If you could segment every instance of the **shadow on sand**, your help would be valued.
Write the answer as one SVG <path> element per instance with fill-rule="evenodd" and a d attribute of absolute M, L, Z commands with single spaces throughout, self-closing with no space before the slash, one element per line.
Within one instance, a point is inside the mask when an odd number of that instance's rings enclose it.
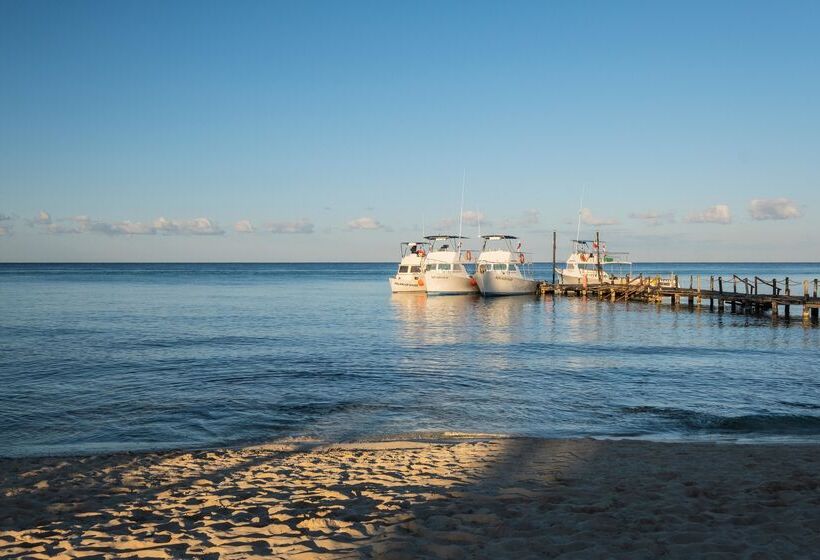
<path fill-rule="evenodd" d="M 443 437 L 321 446 L 293 442 L 237 449 L 56 458 L 0 460 L 0 557 L 35 557 L 75 554 L 104 558 L 247 558 L 251 557 L 348 558 L 532 558 L 787 557 L 798 557 L 818 549 L 820 495 L 818 445 L 756 446 L 511 438 Z"/>

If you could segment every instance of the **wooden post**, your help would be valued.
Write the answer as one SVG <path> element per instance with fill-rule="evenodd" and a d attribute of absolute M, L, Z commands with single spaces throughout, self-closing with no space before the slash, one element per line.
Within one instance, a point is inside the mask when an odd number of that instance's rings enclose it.
<path fill-rule="evenodd" d="M 701 275 L 698 275 L 697 286 L 697 304 L 700 306 L 702 303 L 702 290 L 701 279 Z"/>
<path fill-rule="evenodd" d="M 557 232 L 555 231 L 553 232 L 552 263 L 552 281 L 553 287 L 556 283 L 556 256 L 557 236 Z"/>
<path fill-rule="evenodd" d="M 710 277 L 710 284 L 709 288 L 710 292 L 709 305 L 710 311 L 714 311 L 714 298 L 712 297 L 714 292 L 714 277 L 712 274 Z"/>
<path fill-rule="evenodd" d="M 597 265 L 598 282 L 599 286 L 602 283 L 603 271 L 601 260 L 600 245 L 600 239 L 599 232 L 596 231 L 596 245 L 597 259 L 596 257 Z"/>
<path fill-rule="evenodd" d="M 732 279 L 733 285 L 733 291 L 734 295 L 731 301 L 730 307 L 731 309 L 731 313 L 736 313 L 737 290 L 737 279 L 734 275 Z"/>
<path fill-rule="evenodd" d="M 785 295 L 788 299 L 790 296 L 790 282 L 789 277 L 785 277 Z M 784 308 L 784 313 L 786 318 L 790 318 L 790 307 L 789 303 L 785 303 Z"/>
<path fill-rule="evenodd" d="M 772 320 L 776 320 L 778 316 L 778 305 L 777 300 L 773 298 L 771 302 L 771 308 Z"/>
<path fill-rule="evenodd" d="M 802 318 L 804 322 L 809 320 L 809 309 L 807 304 L 809 296 L 809 284 L 808 280 L 803 280 L 803 297 L 802 314 Z"/>
<path fill-rule="evenodd" d="M 719 294 L 718 301 L 718 313 L 724 313 L 723 291 L 723 282 L 722 277 L 718 277 Z"/>

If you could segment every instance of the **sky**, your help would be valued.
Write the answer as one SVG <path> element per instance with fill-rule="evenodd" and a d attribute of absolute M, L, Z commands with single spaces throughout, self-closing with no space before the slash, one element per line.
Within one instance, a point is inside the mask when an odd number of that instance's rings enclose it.
<path fill-rule="evenodd" d="M 630 251 L 634 261 L 820 261 L 817 220 L 820 215 L 820 2 L 706 2 L 560 1 L 518 2 L 76 1 L 0 0 L 0 262 L 395 261 L 402 241 L 433 233 L 457 233 L 463 191 L 463 234 L 502 233 L 518 235 L 537 260 L 551 260 L 552 230 L 558 231 L 559 257 L 566 254 L 580 215 L 582 238 L 599 231 L 611 250 Z"/>

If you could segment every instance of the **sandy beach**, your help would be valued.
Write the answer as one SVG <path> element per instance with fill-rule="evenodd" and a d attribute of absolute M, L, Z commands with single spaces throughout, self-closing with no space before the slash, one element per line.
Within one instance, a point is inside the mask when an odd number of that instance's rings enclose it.
<path fill-rule="evenodd" d="M 236 449 L 0 460 L 0 558 L 368 558 L 807 558 L 820 556 L 820 448 L 816 445 L 749 445 L 445 436 L 421 439 L 333 444 L 304 441 L 287 441 Z"/>

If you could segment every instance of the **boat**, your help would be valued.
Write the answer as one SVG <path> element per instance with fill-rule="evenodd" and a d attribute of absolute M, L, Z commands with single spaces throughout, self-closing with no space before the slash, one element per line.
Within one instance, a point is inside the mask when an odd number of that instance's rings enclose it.
<path fill-rule="evenodd" d="M 392 293 L 403 292 L 422 292 L 426 291 L 424 284 L 423 273 L 424 261 L 430 246 L 428 241 L 414 242 L 413 241 L 400 243 L 401 260 L 396 274 L 388 279 Z"/>
<path fill-rule="evenodd" d="M 535 294 L 538 282 L 532 278 L 531 262 L 527 260 L 525 253 L 521 251 L 521 242 L 514 249 L 513 244 L 518 238 L 510 235 L 483 235 L 484 243 L 477 260 L 477 267 L 474 277 L 481 293 L 485 296 L 518 295 Z"/>
<path fill-rule="evenodd" d="M 573 240 L 572 251 L 568 258 L 564 269 L 556 268 L 556 272 L 559 276 L 561 284 L 572 286 L 590 286 L 604 284 L 624 284 L 631 281 L 631 262 L 628 257 L 628 253 L 621 253 L 608 252 L 605 243 L 591 240 Z"/>
<path fill-rule="evenodd" d="M 426 257 L 424 271 L 424 282 L 428 295 L 446 295 L 479 293 L 476 281 L 469 273 L 465 266 L 473 260 L 472 251 L 468 250 L 462 250 L 462 240 L 468 238 L 455 235 L 431 235 L 424 238 L 430 242 L 430 251 Z"/>

